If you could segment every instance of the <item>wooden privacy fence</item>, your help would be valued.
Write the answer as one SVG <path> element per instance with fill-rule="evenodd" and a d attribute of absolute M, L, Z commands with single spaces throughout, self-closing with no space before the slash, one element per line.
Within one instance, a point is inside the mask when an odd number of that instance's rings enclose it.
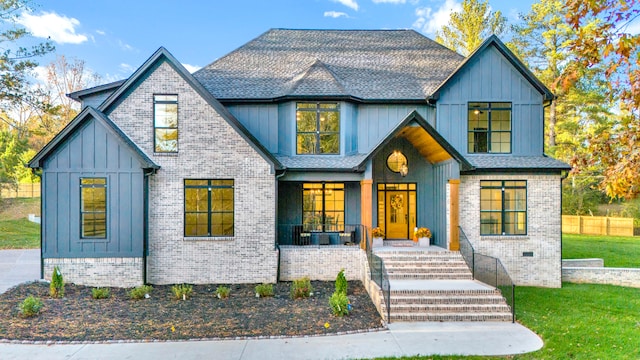
<path fill-rule="evenodd" d="M 562 232 L 570 234 L 606 235 L 621 236 L 634 236 L 634 218 L 601 217 L 595 216 L 582 216 L 562 215 Z"/>
<path fill-rule="evenodd" d="M 29 198 L 34 197 L 41 197 L 41 190 L 40 183 L 20 183 L 17 188 L 13 185 L 5 184 L 0 184 L 0 198 L 10 198 L 25 197 Z"/>

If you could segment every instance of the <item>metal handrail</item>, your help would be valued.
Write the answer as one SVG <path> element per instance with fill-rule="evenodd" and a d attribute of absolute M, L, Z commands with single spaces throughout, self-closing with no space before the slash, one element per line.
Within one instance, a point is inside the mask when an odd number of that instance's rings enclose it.
<path fill-rule="evenodd" d="M 387 313 L 387 323 L 390 323 L 390 285 L 388 273 L 384 264 L 384 261 L 377 255 L 373 254 L 372 245 L 372 239 L 369 235 L 369 229 L 365 227 L 363 234 L 366 242 L 366 253 L 370 272 L 371 280 L 379 286 L 382 292 L 386 307 Z"/>
<path fill-rule="evenodd" d="M 503 297 L 511 309 L 512 317 L 512 322 L 515 322 L 515 284 L 509 275 L 506 269 L 498 258 L 478 253 L 475 250 L 461 227 L 459 227 L 460 251 L 466 263 L 472 271 L 474 279 L 494 287 L 500 291 Z"/>

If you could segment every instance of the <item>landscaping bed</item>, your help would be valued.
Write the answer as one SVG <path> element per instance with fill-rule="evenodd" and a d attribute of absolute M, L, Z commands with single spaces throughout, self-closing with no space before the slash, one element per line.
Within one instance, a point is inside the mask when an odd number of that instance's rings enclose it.
<path fill-rule="evenodd" d="M 381 319 L 362 284 L 357 281 L 349 282 L 348 296 L 353 307 L 349 316 L 337 317 L 332 314 L 329 304 L 329 298 L 335 289 L 334 282 L 323 282 L 313 281 L 314 294 L 310 298 L 293 300 L 289 296 L 291 283 L 285 282 L 274 284 L 274 297 L 257 298 L 255 294 L 255 284 L 230 285 L 231 292 L 228 299 L 218 299 L 215 294 L 217 285 L 194 285 L 192 298 L 185 300 L 175 300 L 170 286 L 155 286 L 148 299 L 130 300 L 126 289 L 110 288 L 111 297 L 107 299 L 92 299 L 92 287 L 67 284 L 64 298 L 54 299 L 49 296 L 49 283 L 39 282 L 20 285 L 0 295 L 0 339 L 44 341 L 172 340 L 185 339 L 254 337 L 315 335 L 376 329 L 382 328 Z M 18 306 L 29 294 L 38 297 L 45 303 L 41 313 L 36 317 L 24 318 L 19 315 Z"/>

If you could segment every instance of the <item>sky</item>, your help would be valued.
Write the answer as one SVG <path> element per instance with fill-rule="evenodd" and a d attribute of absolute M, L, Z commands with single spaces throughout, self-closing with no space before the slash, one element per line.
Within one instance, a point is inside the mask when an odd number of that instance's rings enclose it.
<path fill-rule="evenodd" d="M 271 28 L 315 29 L 414 29 L 431 38 L 435 38 L 435 31 L 448 21 L 451 10 L 459 10 L 461 0 L 200 0 L 196 1 L 186 0 L 33 0 L 33 9 L 21 13 L 18 20 L 34 37 L 42 39 L 51 38 L 57 52 L 37 61 L 44 66 L 58 55 L 84 60 L 90 70 L 100 75 L 105 83 L 126 78 L 162 45 L 166 48 L 189 70 L 193 72 L 260 35 Z M 532 0 L 489 0 L 492 10 L 499 10 L 511 21 L 529 10 Z"/>

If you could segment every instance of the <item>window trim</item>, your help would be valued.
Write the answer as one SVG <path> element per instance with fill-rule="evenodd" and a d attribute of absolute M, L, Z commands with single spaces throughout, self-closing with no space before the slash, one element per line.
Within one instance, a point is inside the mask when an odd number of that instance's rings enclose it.
<path fill-rule="evenodd" d="M 522 237 L 528 235 L 528 227 L 529 223 L 528 218 L 528 207 L 529 203 L 528 196 L 528 181 L 520 179 L 502 180 L 493 180 L 487 179 L 485 180 L 480 180 L 480 204 L 479 208 L 480 218 L 480 236 L 512 237 Z M 501 233 L 482 233 L 482 213 L 492 213 L 497 211 L 482 210 L 482 189 L 500 189 L 502 190 L 500 214 L 501 218 Z M 505 211 L 505 189 L 524 189 L 525 193 L 525 211 Z M 512 233 L 505 233 L 505 223 L 506 213 L 523 213 L 525 214 L 525 228 L 524 233 L 520 234 Z M 482 182 L 501 182 L 501 186 L 482 186 Z M 505 186 L 505 182 L 524 182 L 524 186 Z"/>
<path fill-rule="evenodd" d="M 295 147 L 296 155 L 341 155 L 341 121 L 342 116 L 339 102 L 330 102 L 322 101 L 314 102 L 301 101 L 296 103 L 295 111 L 296 115 L 295 128 Z M 315 112 L 316 116 L 316 124 L 315 131 L 309 132 L 298 132 L 298 112 Z M 336 112 L 338 115 L 338 131 L 320 131 L 321 116 L 320 115 L 321 112 Z M 315 148 L 313 153 L 302 153 L 298 152 L 298 134 L 315 134 Z M 320 152 L 321 150 L 321 142 L 320 140 L 322 135 L 330 135 L 335 133 L 338 137 L 338 147 L 337 152 L 325 153 Z M 314 104 L 316 108 L 299 108 L 300 104 Z M 335 109 L 321 108 L 322 104 L 335 104 Z"/>
<path fill-rule="evenodd" d="M 204 179 L 200 178 L 196 179 L 186 178 L 183 181 L 183 193 L 184 197 L 183 204 L 183 236 L 190 239 L 199 238 L 231 238 L 235 237 L 235 225 L 236 221 L 235 206 L 236 201 L 235 186 L 235 179 Z M 211 194 L 211 188 L 232 189 L 233 197 L 232 207 L 231 211 L 223 211 L 223 213 L 229 213 L 233 214 L 233 226 L 231 234 L 217 235 L 212 234 L 212 225 L 211 217 L 213 213 L 211 207 L 212 203 Z M 187 189 L 195 189 L 208 188 L 207 197 L 207 235 L 188 235 L 186 230 L 187 226 L 187 214 L 198 213 L 202 213 L 204 212 L 187 211 Z M 207 185 L 187 185 L 186 181 L 207 181 Z M 211 185 L 215 181 L 232 181 L 233 185 Z"/>
<path fill-rule="evenodd" d="M 469 101 L 467 104 L 467 135 L 466 139 L 467 147 L 467 153 L 472 154 L 511 154 L 513 151 L 513 103 L 509 101 Z M 486 131 L 476 131 L 471 129 L 470 122 L 472 119 L 468 116 L 472 109 L 470 105 L 472 103 L 486 103 L 487 107 L 474 107 L 473 110 L 488 111 L 487 126 Z M 509 131 L 499 130 L 492 130 L 492 123 L 491 114 L 493 110 L 500 111 L 509 110 L 510 117 L 509 118 Z M 491 150 L 492 144 L 492 134 L 504 133 L 509 132 L 509 152 L 499 152 Z M 474 134 L 474 145 L 476 144 L 475 137 L 478 133 L 487 133 L 487 152 L 482 152 L 473 150 L 469 141 L 469 134 Z M 509 104 L 509 107 L 492 107 L 492 104 L 499 104 L 497 103 Z"/>
<path fill-rule="evenodd" d="M 179 151 L 179 101 L 178 94 L 158 93 L 153 95 L 153 152 L 157 154 L 177 154 Z M 156 126 L 156 104 L 176 104 L 176 127 L 160 127 Z M 156 136 L 156 130 L 170 130 L 175 129 L 178 135 L 176 142 L 176 151 L 160 151 L 157 149 Z M 156 98 L 162 96 L 174 96 L 176 97 L 175 101 L 165 100 L 156 100 Z"/>
<path fill-rule="evenodd" d="M 79 180 L 79 213 L 80 217 L 79 219 L 80 227 L 79 225 L 80 239 L 83 240 L 107 240 L 109 231 L 108 226 L 108 197 L 109 193 L 108 188 L 108 178 L 105 176 L 96 177 L 95 175 L 91 177 L 80 177 Z M 105 195 L 104 212 L 96 211 L 84 211 L 83 194 L 83 188 L 104 188 Z M 84 228 L 83 215 L 85 214 L 104 214 L 105 220 L 105 231 L 104 236 L 84 236 Z M 104 180 L 104 184 L 83 184 L 82 181 L 86 179 L 97 180 Z"/>

